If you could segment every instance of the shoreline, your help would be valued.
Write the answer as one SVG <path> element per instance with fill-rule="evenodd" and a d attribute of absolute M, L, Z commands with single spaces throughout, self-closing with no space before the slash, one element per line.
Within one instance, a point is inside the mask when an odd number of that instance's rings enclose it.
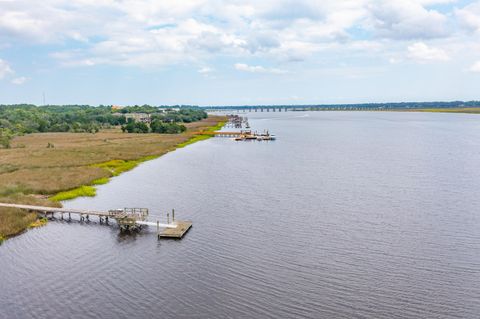
<path fill-rule="evenodd" d="M 222 128 L 226 122 L 226 117 L 212 116 L 216 125 L 201 126 L 201 123 L 192 123 L 193 129 L 178 135 L 183 136 L 187 139 L 181 139 L 178 143 L 169 145 L 156 154 L 143 156 L 144 154 L 138 158 L 120 159 L 111 159 L 105 162 L 91 163 L 85 166 L 75 166 L 75 168 L 89 167 L 102 170 L 105 176 L 99 178 L 96 176 L 83 184 L 74 188 L 61 190 L 52 194 L 45 194 L 41 192 L 16 193 L 3 195 L 3 199 L 11 201 L 15 201 L 15 196 L 20 197 L 23 203 L 28 204 L 37 199 L 43 201 L 43 204 L 49 206 L 61 206 L 61 201 L 64 201 L 86 196 L 92 197 L 96 196 L 96 190 L 95 186 L 107 184 L 111 178 L 133 169 L 144 162 L 156 159 L 168 153 L 195 143 L 214 137 L 212 133 Z M 40 218 L 33 213 L 27 213 L 16 210 L 6 211 L 5 214 L 11 213 L 9 217 L 20 220 L 25 219 L 29 221 L 17 230 L 9 233 L 7 235 L 0 233 L 0 246 L 7 239 L 20 235 L 29 229 L 45 225 L 46 221 Z M 12 217 L 17 213 L 19 218 Z M 195 125 L 200 125 L 196 131 Z"/>
<path fill-rule="evenodd" d="M 209 133 L 219 130 L 225 125 L 226 121 L 219 121 L 216 125 L 208 127 L 201 132 L 204 134 L 191 136 L 187 141 L 175 145 L 172 150 L 167 150 L 165 153 L 157 155 L 152 155 L 131 160 L 122 160 L 116 159 L 106 162 L 91 164 L 90 167 L 96 167 L 106 169 L 111 175 L 111 176 L 93 180 L 88 184 L 69 190 L 62 191 L 47 198 L 56 202 L 58 202 L 70 200 L 81 197 L 96 197 L 96 190 L 95 186 L 108 184 L 111 178 L 118 176 L 125 172 L 132 170 L 142 163 L 159 158 L 166 154 L 195 143 L 214 137 L 214 135 Z"/>

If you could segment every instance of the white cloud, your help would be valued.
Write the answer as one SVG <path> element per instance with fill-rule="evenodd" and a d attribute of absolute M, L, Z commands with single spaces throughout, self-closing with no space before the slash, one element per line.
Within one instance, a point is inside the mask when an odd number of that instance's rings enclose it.
<path fill-rule="evenodd" d="M 430 47 L 422 42 L 418 42 L 408 46 L 408 57 L 419 62 L 431 62 L 444 61 L 448 61 L 450 58 L 447 53 L 443 50 L 438 48 Z"/>
<path fill-rule="evenodd" d="M 0 80 L 7 79 L 12 79 L 9 81 L 13 84 L 20 85 L 27 81 L 28 79 L 29 78 L 23 77 L 18 77 L 12 78 L 14 77 L 16 72 L 15 72 L 7 61 L 0 59 Z"/>
<path fill-rule="evenodd" d="M 144 67 L 162 67 L 180 64 L 203 65 L 218 57 L 227 57 L 237 60 L 244 58 L 262 58 L 275 61 L 304 61 L 327 52 L 351 52 L 381 55 L 388 51 L 385 55 L 400 55 L 406 43 L 412 41 L 426 41 L 433 38 L 448 42 L 455 36 L 454 27 L 456 18 L 471 29 L 480 29 L 480 1 L 448 13 L 437 11 L 433 5 L 450 3 L 455 0 L 272 0 L 227 0 L 223 1 L 205 0 L 122 0 L 44 0 L 32 7 L 31 0 L 0 1 L 0 42 L 15 43 L 23 41 L 34 44 L 57 43 L 68 43 L 65 50 L 50 55 L 63 65 L 85 67 L 105 64 Z"/>
<path fill-rule="evenodd" d="M 264 73 L 279 74 L 283 74 L 288 73 L 284 70 L 283 70 L 275 68 L 266 68 L 262 66 L 252 66 L 242 63 L 236 63 L 234 66 L 235 69 L 239 71 L 254 73 Z"/>
<path fill-rule="evenodd" d="M 461 26 L 470 31 L 480 32 L 480 0 L 471 4 L 464 7 L 465 8 L 455 10 L 455 15 Z"/>
<path fill-rule="evenodd" d="M 390 64 L 398 64 L 402 62 L 403 62 L 402 59 L 395 57 L 390 57 L 388 60 Z"/>
<path fill-rule="evenodd" d="M 15 73 L 14 72 L 10 66 L 7 62 L 1 59 L 0 60 L 0 80 L 5 78 L 6 77 L 11 75 Z"/>
<path fill-rule="evenodd" d="M 370 12 L 371 26 L 373 26 L 373 31 L 379 36 L 384 38 L 399 39 L 426 39 L 444 37 L 450 34 L 447 24 L 448 19 L 445 15 L 435 10 L 427 9 L 425 5 L 435 4 L 443 1 L 407 0 L 398 1 L 383 0 L 371 2 L 369 6 Z"/>
<path fill-rule="evenodd" d="M 45 43 L 72 40 L 82 43 L 82 49 L 68 50 L 56 54 L 62 64 L 84 66 L 94 64 L 108 64 L 131 65 L 146 67 L 203 61 L 210 55 L 248 56 L 259 55 L 286 60 L 303 60 L 325 48 L 322 42 L 340 40 L 349 37 L 346 30 L 365 15 L 365 4 L 372 0 L 323 1 L 309 0 L 267 0 L 260 2 L 252 0 L 229 0 L 220 2 L 205 0 L 165 1 L 147 0 L 126 0 L 122 1 L 106 0 L 44 0 L 39 6 L 32 6 L 29 0 L 0 1 L 0 39 Z"/>
<path fill-rule="evenodd" d="M 17 85 L 21 85 L 25 83 L 25 82 L 29 80 L 29 78 L 25 77 L 18 77 L 13 79 L 12 78 L 11 83 Z"/>
<path fill-rule="evenodd" d="M 475 62 L 469 69 L 471 72 L 480 73 L 480 61 Z"/>
<path fill-rule="evenodd" d="M 199 73 L 203 74 L 207 74 L 213 72 L 213 69 L 209 67 L 203 67 L 199 69 L 198 72 Z"/>

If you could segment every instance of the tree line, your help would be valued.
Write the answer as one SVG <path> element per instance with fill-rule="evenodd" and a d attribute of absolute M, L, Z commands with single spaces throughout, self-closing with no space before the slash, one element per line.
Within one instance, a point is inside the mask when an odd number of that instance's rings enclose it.
<path fill-rule="evenodd" d="M 32 105 L 23 104 L 21 105 L 0 105 L 0 129 L 9 130 L 14 134 L 18 135 L 42 132 L 97 132 L 102 128 L 124 124 L 126 120 L 124 116 L 116 116 L 112 114 L 111 107 L 95 107 L 84 105 L 58 106 L 45 106 L 39 107 Z"/>
<path fill-rule="evenodd" d="M 95 133 L 102 129 L 121 125 L 123 132 L 136 133 L 145 133 L 152 132 L 156 133 L 173 134 L 180 133 L 186 130 L 185 126 L 181 124 L 198 121 L 207 117 L 207 113 L 200 109 L 179 108 L 179 110 L 165 109 L 147 105 L 126 107 L 120 110 L 113 110 L 111 106 L 67 105 L 55 105 L 39 106 L 28 104 L 20 104 L 16 105 L 0 105 L 0 147 L 9 148 L 11 139 L 15 136 L 33 133 L 52 132 L 84 132 Z M 130 118 L 126 119 L 127 113 L 148 113 L 151 117 L 151 124 L 136 122 Z"/>
<path fill-rule="evenodd" d="M 186 126 L 184 125 L 173 122 L 171 123 L 166 123 L 159 120 L 155 120 L 148 124 L 143 122 L 135 121 L 132 119 L 128 119 L 126 124 L 122 126 L 122 131 L 129 133 L 150 133 L 173 134 L 178 134 L 186 131 Z"/>
<path fill-rule="evenodd" d="M 122 131 L 130 133 L 147 133 L 176 134 L 181 133 L 186 131 L 186 126 L 180 123 L 189 123 L 199 121 L 208 117 L 207 113 L 205 111 L 198 109 L 185 109 L 187 108 L 176 111 L 165 111 L 162 113 L 151 114 L 150 118 L 150 122 L 149 124 L 129 118 L 128 119 L 126 124 L 122 126 Z"/>

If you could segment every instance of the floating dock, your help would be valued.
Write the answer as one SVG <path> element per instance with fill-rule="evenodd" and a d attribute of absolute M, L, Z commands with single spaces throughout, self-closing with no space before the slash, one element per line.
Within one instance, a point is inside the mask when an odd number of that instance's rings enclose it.
<path fill-rule="evenodd" d="M 165 228 L 159 235 L 160 238 L 167 238 L 180 239 L 189 231 L 192 226 L 192 222 L 190 221 L 176 221 L 175 223 L 177 227 L 175 228 Z"/>
<path fill-rule="evenodd" d="M 109 219 L 114 219 L 118 225 L 121 231 L 139 230 L 144 226 L 151 226 L 156 227 L 158 238 L 175 238 L 179 239 L 183 237 L 192 226 L 192 221 L 175 221 L 175 211 L 172 209 L 172 221 L 170 224 L 170 214 L 167 212 L 167 223 L 153 222 L 147 220 L 149 212 L 147 208 L 129 208 L 110 210 L 108 212 L 100 211 L 63 208 L 37 206 L 29 205 L 4 203 L 0 203 L 0 207 L 23 209 L 43 215 L 45 217 L 50 217 L 54 218 L 55 214 L 59 214 L 61 219 L 67 218 L 71 221 L 71 214 L 78 215 L 81 222 L 90 221 L 90 216 L 94 216 L 98 217 L 100 223 L 109 224 Z"/>

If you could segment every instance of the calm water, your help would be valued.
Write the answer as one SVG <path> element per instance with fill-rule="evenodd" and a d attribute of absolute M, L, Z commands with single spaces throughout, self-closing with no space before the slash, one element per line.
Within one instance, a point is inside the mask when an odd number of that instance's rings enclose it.
<path fill-rule="evenodd" d="M 99 188 L 97 197 L 66 202 L 68 207 L 104 209 L 132 206 L 150 207 L 152 214 L 165 219 L 166 211 L 176 207 L 178 219 L 193 219 L 194 227 L 182 241 L 157 241 L 154 229 L 134 236 L 120 236 L 116 228 L 99 225 L 96 221 L 86 224 L 51 221 L 47 227 L 30 231 L 5 243 L 0 249 L 0 318 L 338 318 L 478 318 L 480 314 L 480 115 L 345 112 L 275 113 L 251 113 L 251 124 L 256 129 L 268 128 L 280 138 L 274 142 L 239 142 L 218 138 L 195 144 L 144 164 Z"/>

